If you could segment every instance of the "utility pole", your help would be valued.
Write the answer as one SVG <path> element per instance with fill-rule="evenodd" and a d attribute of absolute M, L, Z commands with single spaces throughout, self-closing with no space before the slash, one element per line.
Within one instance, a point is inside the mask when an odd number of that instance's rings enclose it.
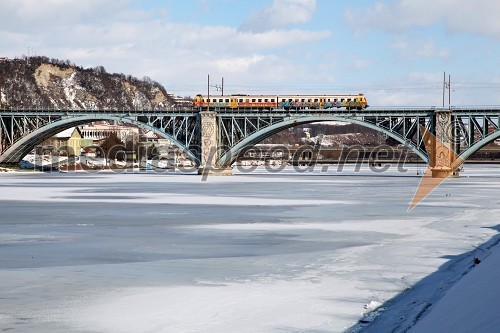
<path fill-rule="evenodd" d="M 217 84 L 213 85 L 210 84 L 210 75 L 208 75 L 208 81 L 207 86 L 208 92 L 207 94 L 209 99 L 210 93 L 210 87 L 212 87 L 216 89 L 216 91 L 222 90 L 222 97 L 224 94 L 224 79 L 222 76 L 222 85 Z"/>
<path fill-rule="evenodd" d="M 445 98 L 446 82 L 446 74 L 444 71 L 443 82 L 443 96 L 442 107 L 444 110 L 445 104 Z"/>
<path fill-rule="evenodd" d="M 443 99 L 442 106 L 443 110 L 445 107 L 445 103 L 446 89 L 448 89 L 448 108 L 451 109 L 451 75 L 448 76 L 448 83 L 446 80 L 446 74 L 444 71 L 443 84 Z"/>
<path fill-rule="evenodd" d="M 451 75 L 449 75 L 448 82 L 449 98 L 449 109 L 451 109 Z"/>
<path fill-rule="evenodd" d="M 222 85 L 214 84 L 216 85 L 211 85 L 210 82 L 210 76 L 208 73 L 207 82 L 207 101 L 208 105 L 207 109 L 209 109 L 210 101 L 209 103 L 210 97 L 210 87 L 214 87 L 216 90 L 217 91 L 221 90 L 222 92 L 222 96 L 224 96 L 224 79 L 222 76 Z"/>

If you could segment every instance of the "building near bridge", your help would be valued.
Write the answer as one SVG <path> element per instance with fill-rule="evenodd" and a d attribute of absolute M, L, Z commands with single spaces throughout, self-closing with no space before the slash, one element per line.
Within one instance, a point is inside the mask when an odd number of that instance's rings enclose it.
<path fill-rule="evenodd" d="M 43 153 L 49 152 L 54 153 L 71 156 L 79 156 L 82 148 L 81 142 L 82 138 L 82 134 L 78 127 L 73 127 L 59 133 L 48 139 L 43 142 L 37 149 Z"/>
<path fill-rule="evenodd" d="M 171 94 L 167 94 L 174 102 L 175 105 L 181 107 L 189 108 L 192 107 L 193 103 L 193 100 L 187 97 L 178 96 Z"/>
<path fill-rule="evenodd" d="M 139 128 L 131 126 L 116 125 L 112 124 L 102 123 L 95 123 L 93 124 L 84 125 L 79 127 L 82 134 L 83 139 L 88 140 L 92 140 L 93 144 L 98 144 L 99 142 L 104 140 L 109 137 L 113 133 L 117 135 L 117 136 L 123 143 L 128 142 L 138 143 L 140 136 L 140 132 Z"/>

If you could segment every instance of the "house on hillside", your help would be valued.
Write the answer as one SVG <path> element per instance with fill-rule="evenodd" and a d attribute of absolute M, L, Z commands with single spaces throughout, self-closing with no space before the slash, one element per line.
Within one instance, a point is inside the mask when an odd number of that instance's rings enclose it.
<path fill-rule="evenodd" d="M 72 127 L 57 134 L 42 143 L 41 148 L 45 151 L 49 151 L 70 156 L 79 156 L 81 151 L 82 145 L 81 146 L 82 135 L 81 131 L 76 127 Z"/>

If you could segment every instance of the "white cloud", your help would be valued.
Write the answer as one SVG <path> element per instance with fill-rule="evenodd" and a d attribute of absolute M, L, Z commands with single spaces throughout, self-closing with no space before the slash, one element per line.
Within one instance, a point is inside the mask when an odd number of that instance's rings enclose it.
<path fill-rule="evenodd" d="M 330 37 L 331 33 L 328 31 L 309 31 L 294 29 L 292 30 L 276 30 L 259 33 L 237 32 L 236 38 L 238 39 L 237 42 L 241 42 L 242 47 L 244 48 L 249 44 L 251 48 L 262 49 L 268 49 L 281 48 L 292 45 L 297 45 L 310 42 L 318 41 Z"/>
<path fill-rule="evenodd" d="M 235 73 L 244 73 L 248 71 L 251 66 L 261 63 L 266 57 L 259 55 L 252 55 L 254 56 L 242 57 L 235 57 L 219 59 L 216 61 L 216 65 L 217 69 L 222 72 Z"/>
<path fill-rule="evenodd" d="M 447 48 L 437 48 L 433 41 L 428 40 L 424 41 L 416 40 L 409 41 L 401 38 L 391 43 L 390 47 L 398 51 L 400 57 L 405 59 L 426 58 L 446 58 L 451 54 Z"/>
<path fill-rule="evenodd" d="M 354 68 L 358 70 L 364 69 L 368 67 L 373 64 L 373 62 L 372 60 L 362 59 L 358 59 L 354 61 Z"/>
<path fill-rule="evenodd" d="M 465 0 L 397 0 L 389 2 L 379 2 L 363 10 L 353 9 L 347 11 L 346 16 L 348 22 L 353 22 L 354 27 L 368 30 L 375 28 L 397 33 L 418 27 L 441 23 L 445 24 L 448 30 L 453 33 L 462 32 L 472 33 L 485 35 L 500 40 L 500 21 L 497 16 L 500 11 L 500 2 L 496 0 L 479 0 L 475 1 Z"/>
<path fill-rule="evenodd" d="M 12 57 L 26 54 L 30 46 L 30 54 L 46 55 L 51 58 L 68 59 L 76 64 L 88 67 L 103 65 L 108 71 L 135 75 L 139 77 L 148 76 L 164 85 L 169 90 L 183 94 L 194 94 L 204 89 L 207 74 L 216 77 L 225 76 L 227 83 L 257 85 L 265 80 L 269 82 L 288 82 L 291 76 L 296 81 L 311 79 L 309 65 L 287 59 L 286 52 L 299 44 L 305 46 L 331 37 L 330 31 L 309 31 L 297 29 L 287 29 L 256 32 L 239 30 L 235 27 L 219 25 L 204 25 L 172 21 L 165 15 L 132 8 L 129 0 L 119 0 L 115 2 L 67 0 L 42 0 L 38 1 L 20 0 L 1 0 L 0 5 L 2 56 Z M 297 17 L 280 22 L 303 22 L 315 6 L 315 1 L 276 1 L 274 5 L 284 4 L 287 9 L 296 11 Z"/>
<path fill-rule="evenodd" d="M 0 4 L 0 21 L 3 27 L 15 26 L 17 31 L 30 32 L 35 32 L 48 26 L 59 26 L 70 25 L 81 20 L 88 20 L 94 22 L 107 20 L 110 16 L 109 13 L 114 13 L 121 10 L 131 1 L 127 0 L 104 1 L 100 0 L 39 0 L 35 1 L 29 0 L 2 0 Z"/>
<path fill-rule="evenodd" d="M 291 24 L 298 24 L 308 22 L 316 8 L 316 0 L 274 0 L 271 6 L 254 12 L 250 16 L 239 28 L 243 31 L 263 31 L 277 29 L 285 27 Z"/>

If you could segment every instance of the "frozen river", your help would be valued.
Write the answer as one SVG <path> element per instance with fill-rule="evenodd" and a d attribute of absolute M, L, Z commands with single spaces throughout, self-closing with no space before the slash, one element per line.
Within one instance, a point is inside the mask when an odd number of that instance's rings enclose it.
<path fill-rule="evenodd" d="M 364 169 L 355 174 L 353 170 L 297 173 L 290 169 L 275 173 L 258 170 L 249 174 L 238 173 L 231 177 L 210 177 L 204 182 L 198 175 L 85 173 L 0 173 L 0 331 L 17 332 L 201 332 L 237 332 L 241 333 L 270 332 L 342 332 L 356 323 L 363 314 L 406 290 L 460 254 L 473 250 L 497 234 L 500 217 L 500 166 L 466 166 L 462 178 L 447 180 L 411 212 L 408 207 L 420 180 L 415 167 L 403 174 L 394 170 L 376 174 Z M 420 297 L 424 298 L 433 290 L 422 290 Z"/>

